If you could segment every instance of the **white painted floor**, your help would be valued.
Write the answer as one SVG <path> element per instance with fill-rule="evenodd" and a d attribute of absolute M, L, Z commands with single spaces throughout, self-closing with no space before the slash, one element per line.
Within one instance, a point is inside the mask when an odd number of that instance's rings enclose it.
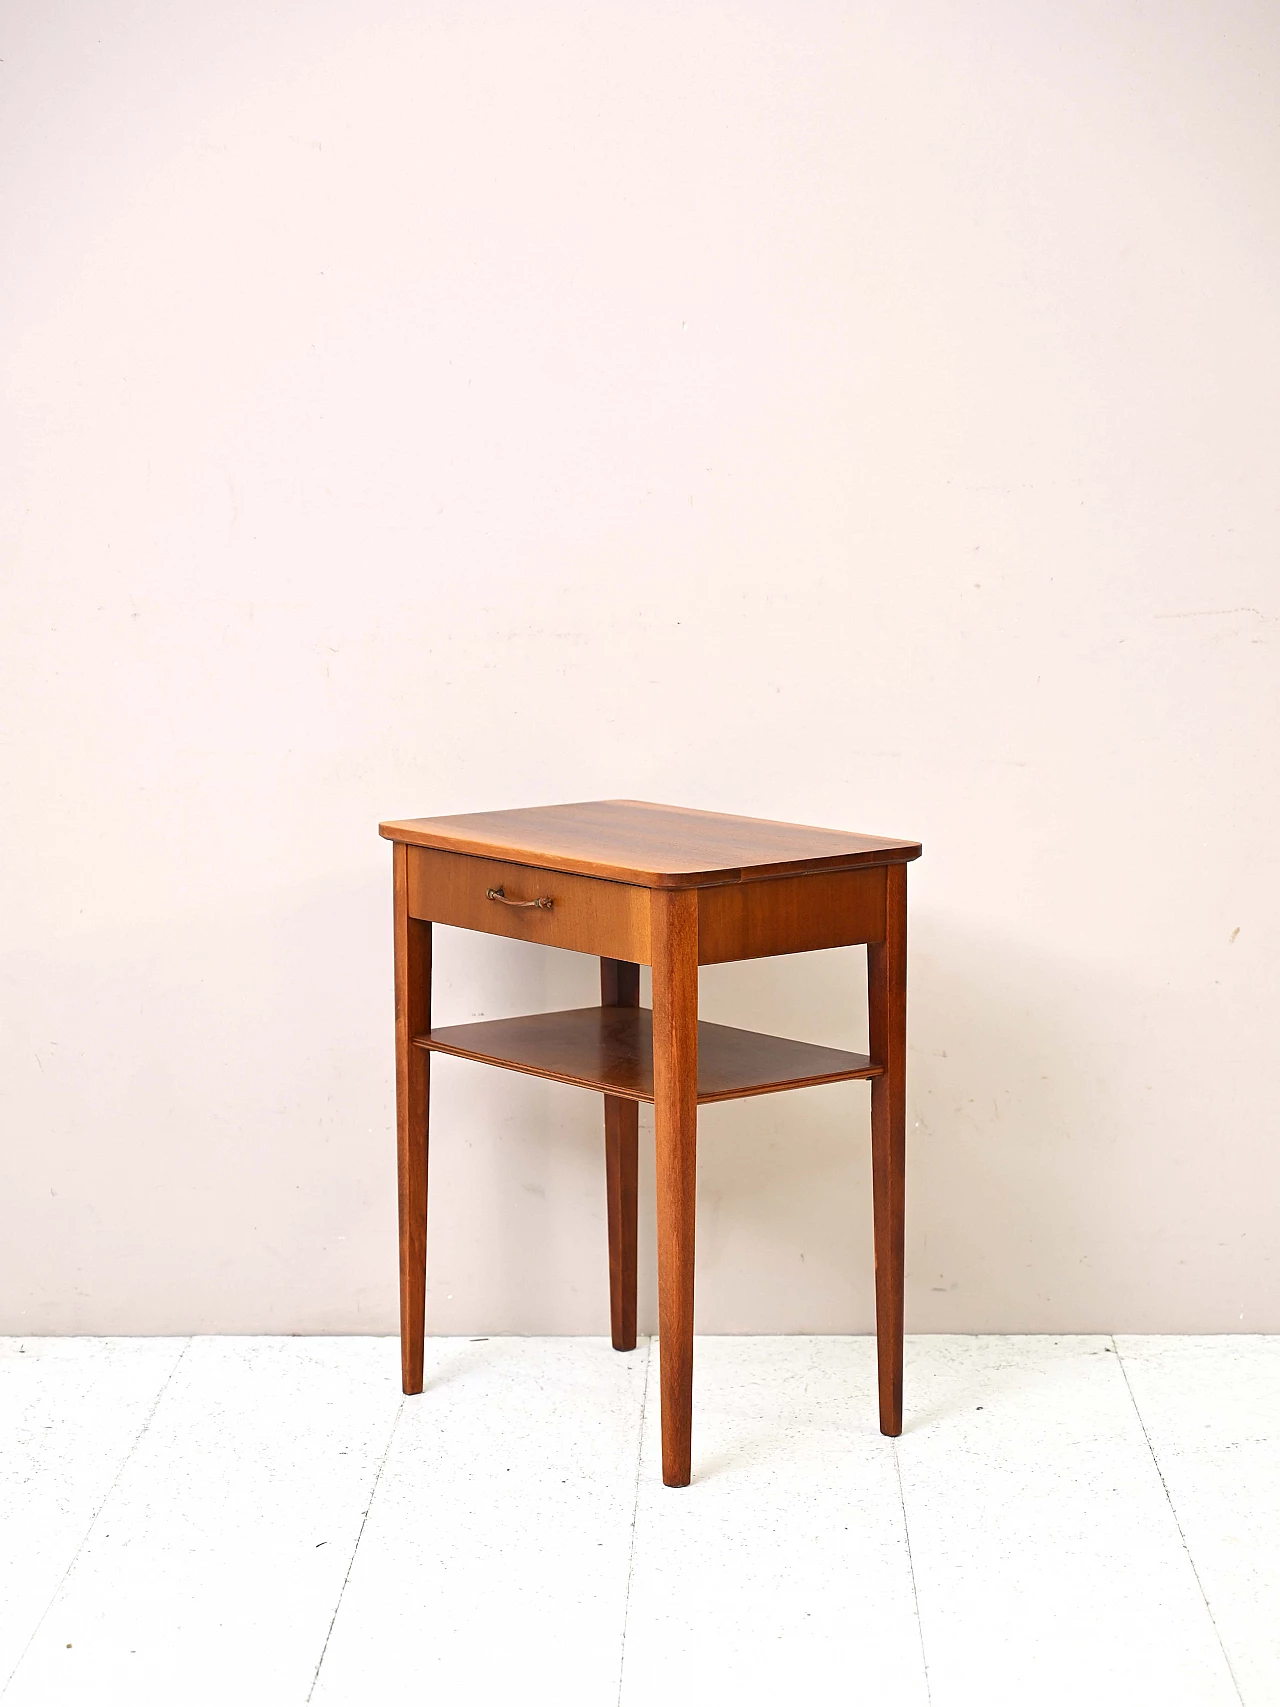
<path fill-rule="evenodd" d="M 429 1340 L 427 1391 L 401 1399 L 396 1342 L 384 1339 L 0 1340 L 0 1697 L 7 1707 L 177 1707 L 405 1702 L 484 1707 L 528 1701 L 567 1707 L 669 1707 L 863 1701 L 902 1707 L 1215 1707 L 1280 1705 L 1280 1338 L 929 1337 L 908 1341 L 906 1434 L 893 1444 L 875 1432 L 873 1342 L 864 1338 L 700 1338 L 696 1352 L 694 1485 L 676 1492 L 660 1485 L 656 1341 L 625 1355 L 594 1339 Z"/>

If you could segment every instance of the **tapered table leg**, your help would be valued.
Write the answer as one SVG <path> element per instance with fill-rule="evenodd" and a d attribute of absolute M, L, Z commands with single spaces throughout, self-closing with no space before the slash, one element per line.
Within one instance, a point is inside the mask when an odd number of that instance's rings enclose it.
<path fill-rule="evenodd" d="M 606 1094 L 604 1098 L 611 1333 L 613 1348 L 626 1352 L 636 1346 L 637 1260 L 638 1105 L 634 1100 Z M 640 968 L 636 963 L 601 958 L 601 996 L 602 1006 L 639 1007 Z"/>
<path fill-rule="evenodd" d="M 904 1285 L 906 994 L 906 865 L 898 864 L 887 867 L 886 939 L 881 943 L 868 945 L 868 976 L 870 1056 L 886 1070 L 871 1082 L 871 1119 L 877 1339 L 880 1428 L 884 1435 L 897 1436 L 902 1432 Z"/>
<path fill-rule="evenodd" d="M 667 1486 L 683 1487 L 690 1482 L 694 1296 L 694 1248 L 696 1197 L 698 936 L 697 891 L 652 890 L 653 1036 L 661 1404 L 663 1480 Z"/>
<path fill-rule="evenodd" d="M 400 1302 L 402 1388 L 407 1395 L 423 1391 L 425 1313 L 428 1132 L 430 1055 L 412 1044 L 412 1039 L 430 1030 L 431 956 L 431 925 L 408 915 L 407 850 L 405 844 L 393 844 L 394 953 Z"/>

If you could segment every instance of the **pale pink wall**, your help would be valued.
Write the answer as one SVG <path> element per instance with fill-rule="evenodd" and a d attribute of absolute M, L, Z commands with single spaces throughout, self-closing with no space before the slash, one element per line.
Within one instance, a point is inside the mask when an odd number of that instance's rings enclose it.
<path fill-rule="evenodd" d="M 1239 0 L 637 4 L 13 2 L 3 23 L 3 675 L 3 1117 L 0 1327 L 9 1331 L 390 1330 L 395 1318 L 387 863 L 377 818 L 619 794 L 921 837 L 913 883 L 909 1322 L 916 1329 L 1280 1329 L 1277 1258 L 1277 560 L 1280 10 Z M 445 1062 L 438 1072 L 430 1312 L 439 1330 L 600 1331 L 607 1325 L 599 1106 L 587 1095 Z M 865 1329 L 871 1324 L 865 1090 L 843 1086 L 704 1112 L 699 1324 L 706 1329 Z M 858 1037 L 860 954 L 708 971 L 702 997 L 709 1016 L 837 1042 Z M 437 1013 L 448 1019 L 592 999 L 589 962 L 440 932 Z"/>

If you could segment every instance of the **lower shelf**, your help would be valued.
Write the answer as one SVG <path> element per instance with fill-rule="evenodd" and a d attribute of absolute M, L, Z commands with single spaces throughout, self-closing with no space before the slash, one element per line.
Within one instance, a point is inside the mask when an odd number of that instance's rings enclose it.
<path fill-rule="evenodd" d="M 483 1062 L 639 1101 L 653 1102 L 652 1013 L 647 1009 L 598 1007 L 439 1028 L 413 1042 L 428 1050 Z M 863 1055 L 699 1021 L 698 1030 L 698 1102 L 705 1103 L 827 1083 L 878 1076 L 882 1070 Z"/>

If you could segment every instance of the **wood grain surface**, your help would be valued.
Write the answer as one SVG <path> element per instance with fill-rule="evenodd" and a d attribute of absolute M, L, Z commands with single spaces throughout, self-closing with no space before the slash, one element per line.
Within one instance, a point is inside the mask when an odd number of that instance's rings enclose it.
<path fill-rule="evenodd" d="M 653 898 L 653 999 L 652 1030 L 662 1462 L 663 1483 L 671 1487 L 687 1486 L 691 1478 L 691 1448 L 696 1200 L 696 1145 L 699 1066 L 697 897 L 695 891 L 655 891 Z"/>
<path fill-rule="evenodd" d="M 881 940 L 884 936 L 886 867 L 881 866 L 698 889 L 699 962 L 709 964 L 809 951 Z"/>
<path fill-rule="evenodd" d="M 905 1182 L 906 969 L 907 891 L 905 865 L 889 872 L 885 942 L 867 948 L 870 1047 L 873 1058 L 885 1071 L 872 1082 L 871 1105 L 873 1199 L 880 1432 L 893 1437 L 901 1434 L 903 1381 Z"/>
<path fill-rule="evenodd" d="M 638 1101 L 654 1102 L 652 1014 L 648 1009 L 588 1008 L 436 1028 L 413 1039 L 421 1048 L 499 1066 Z M 714 1102 L 831 1082 L 875 1077 L 879 1070 L 866 1055 L 700 1021 L 698 1028 L 698 1102 Z"/>
<path fill-rule="evenodd" d="M 606 1093 L 604 1097 L 611 1336 L 615 1350 L 632 1351 L 636 1344 L 637 1302 L 638 1186 L 638 1101 Z M 639 1008 L 640 965 L 603 957 L 600 964 L 602 1007 L 635 1010 Z"/>
<path fill-rule="evenodd" d="M 626 800 L 616 800 L 383 822 L 379 833 L 393 841 L 503 860 L 648 887 L 684 887 L 740 881 L 811 871 L 914 860 L 922 852 L 918 842 Z"/>
<path fill-rule="evenodd" d="M 421 847 L 408 847 L 408 904 L 410 916 L 524 941 L 645 964 L 649 962 L 649 891 L 643 887 Z M 551 908 L 509 905 L 511 901 L 532 901 L 542 897 L 552 902 Z M 490 899 L 489 891 L 503 889 L 506 900 Z"/>
<path fill-rule="evenodd" d="M 430 1028 L 431 972 L 431 925 L 408 915 L 407 848 L 397 845 L 393 850 L 393 935 L 396 1084 L 400 1313 L 403 1392 L 411 1394 L 422 1392 L 425 1318 L 428 1136 L 430 1057 L 412 1045 L 416 1035 Z"/>

